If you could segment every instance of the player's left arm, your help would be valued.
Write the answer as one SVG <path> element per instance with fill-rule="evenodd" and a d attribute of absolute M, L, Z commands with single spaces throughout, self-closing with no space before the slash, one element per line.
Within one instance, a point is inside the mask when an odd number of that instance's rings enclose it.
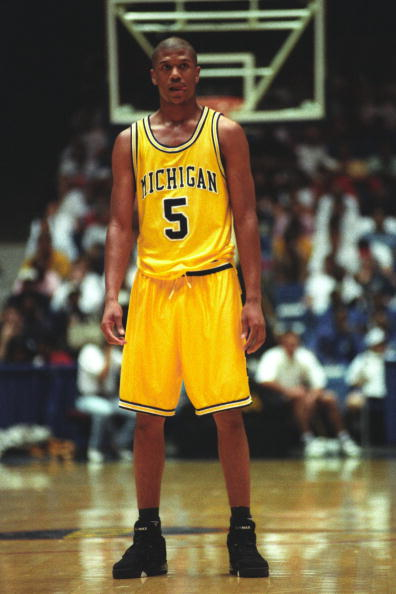
<path fill-rule="evenodd" d="M 219 122 L 219 139 L 222 156 L 224 162 L 229 194 L 234 221 L 234 226 L 241 267 L 245 286 L 246 297 L 242 312 L 242 336 L 246 340 L 245 349 L 248 354 L 257 350 L 263 343 L 265 339 L 265 322 L 262 307 L 261 282 L 261 256 L 254 183 L 251 170 L 249 148 L 245 133 L 239 124 L 225 117 L 220 117 Z"/>

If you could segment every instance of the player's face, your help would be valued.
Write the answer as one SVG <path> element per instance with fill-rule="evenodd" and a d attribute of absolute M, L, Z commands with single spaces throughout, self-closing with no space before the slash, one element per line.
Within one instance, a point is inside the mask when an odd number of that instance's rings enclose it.
<path fill-rule="evenodd" d="M 289 333 L 291 334 L 286 334 L 282 337 L 281 342 L 282 345 L 289 357 L 292 357 L 299 345 L 299 341 L 298 337 L 293 334 Z"/>
<path fill-rule="evenodd" d="M 151 76 L 153 84 L 158 86 L 159 92 L 162 99 L 169 103 L 176 104 L 182 104 L 195 96 L 195 91 L 199 78 L 200 68 L 196 65 L 192 55 L 188 50 L 189 49 L 162 50 L 157 57 L 155 64 L 151 70 Z"/>

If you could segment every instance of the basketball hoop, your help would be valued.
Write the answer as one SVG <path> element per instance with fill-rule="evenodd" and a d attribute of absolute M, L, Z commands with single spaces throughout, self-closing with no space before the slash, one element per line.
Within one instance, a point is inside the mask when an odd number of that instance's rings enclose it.
<path fill-rule="evenodd" d="M 222 96 L 212 95 L 210 96 L 201 96 L 197 98 L 198 102 L 199 103 L 224 114 L 224 115 L 228 115 L 232 112 L 239 110 L 243 105 L 244 101 L 242 97 L 232 96 Z"/>

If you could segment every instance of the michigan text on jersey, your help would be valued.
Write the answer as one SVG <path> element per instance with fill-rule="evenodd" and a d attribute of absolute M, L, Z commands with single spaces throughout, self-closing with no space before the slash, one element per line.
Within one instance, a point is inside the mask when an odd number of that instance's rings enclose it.
<path fill-rule="evenodd" d="M 218 193 L 217 188 L 217 173 L 210 170 L 192 165 L 184 166 L 161 168 L 154 171 L 147 172 L 140 180 L 142 192 L 142 199 L 148 195 L 165 190 L 167 191 L 186 187 L 206 190 L 213 193 Z"/>

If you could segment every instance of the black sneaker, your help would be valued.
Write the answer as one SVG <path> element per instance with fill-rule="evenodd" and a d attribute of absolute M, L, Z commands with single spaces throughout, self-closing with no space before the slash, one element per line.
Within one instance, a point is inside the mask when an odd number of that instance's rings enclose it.
<path fill-rule="evenodd" d="M 252 520 L 248 519 L 231 526 L 228 535 L 227 540 L 230 562 L 230 574 L 242 577 L 268 577 L 269 573 L 269 567 L 267 562 L 259 553 L 256 546 L 255 524 Z"/>
<path fill-rule="evenodd" d="M 141 577 L 143 572 L 148 576 L 154 576 L 167 574 L 166 544 L 161 532 L 161 523 L 154 521 L 148 522 L 136 521 L 134 529 L 133 545 L 126 550 L 121 560 L 114 564 L 113 569 L 113 578 L 117 579 L 136 578 Z"/>

